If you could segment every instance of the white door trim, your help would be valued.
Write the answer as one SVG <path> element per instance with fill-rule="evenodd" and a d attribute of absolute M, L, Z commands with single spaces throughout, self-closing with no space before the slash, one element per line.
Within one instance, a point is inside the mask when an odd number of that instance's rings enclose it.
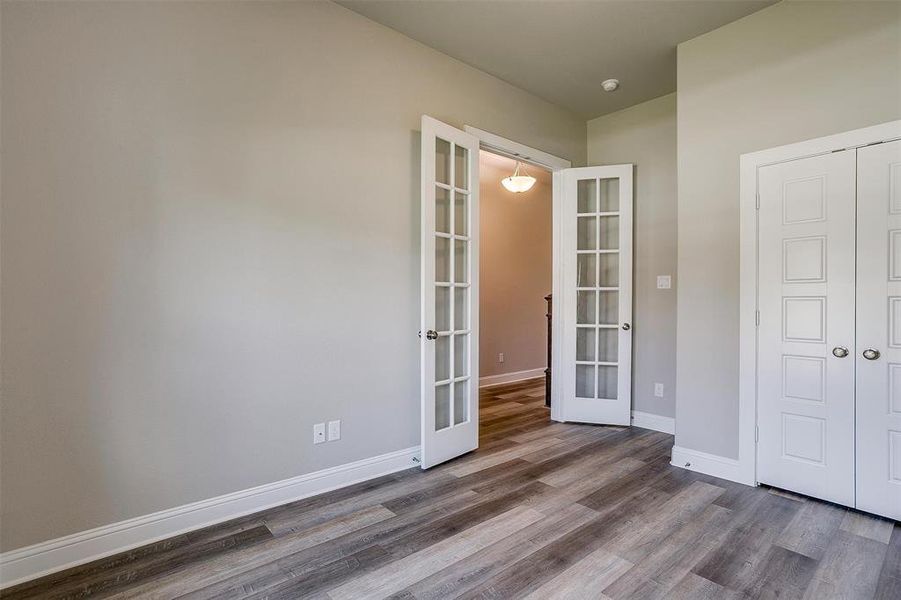
<path fill-rule="evenodd" d="M 554 298 L 561 299 L 563 290 L 562 275 L 562 253 L 560 247 L 562 240 L 562 204 L 563 200 L 561 171 L 572 167 L 572 162 L 490 132 L 466 125 L 463 130 L 479 139 L 481 149 L 511 157 L 549 170 L 553 173 L 552 189 L 552 293 Z M 552 358 L 551 419 L 559 421 L 563 419 L 559 399 L 562 395 L 561 378 L 552 374 L 561 372 L 561 337 L 562 330 L 561 313 L 555 306 L 552 315 Z"/>
<path fill-rule="evenodd" d="M 749 485 L 756 485 L 757 370 L 758 252 L 758 169 L 764 166 L 893 140 L 901 138 L 901 120 L 873 126 L 741 155 L 740 160 L 740 361 L 739 384 L 739 455 L 733 469 L 727 471 L 734 476 L 726 478 Z"/>

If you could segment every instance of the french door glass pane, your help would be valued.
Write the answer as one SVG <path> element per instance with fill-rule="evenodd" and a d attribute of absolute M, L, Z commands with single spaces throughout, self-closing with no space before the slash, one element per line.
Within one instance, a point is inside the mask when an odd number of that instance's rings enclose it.
<path fill-rule="evenodd" d="M 577 249 L 582 250 L 593 250 L 597 248 L 597 217 L 578 217 L 577 222 Z"/>
<path fill-rule="evenodd" d="M 436 137 L 435 162 L 435 181 L 446 185 L 450 185 L 450 156 L 451 148 L 450 142 Z"/>
<path fill-rule="evenodd" d="M 579 254 L 577 257 L 577 287 L 596 287 L 596 270 L 597 254 Z"/>
<path fill-rule="evenodd" d="M 577 291 L 577 324 L 595 324 L 596 320 L 596 291 Z"/>
<path fill-rule="evenodd" d="M 467 190 L 469 177 L 468 168 L 468 150 L 460 146 L 455 146 L 454 155 L 454 165 L 455 181 L 454 185 L 458 188 Z"/>
<path fill-rule="evenodd" d="M 468 354 L 469 334 L 458 334 L 454 336 L 454 377 L 456 378 L 468 375 Z"/>
<path fill-rule="evenodd" d="M 576 331 L 576 361 L 586 361 L 595 362 L 596 333 L 594 328 L 589 328 L 579 327 Z"/>
<path fill-rule="evenodd" d="M 435 227 L 436 232 L 446 233 L 450 233 L 450 221 L 451 215 L 450 196 L 450 192 L 443 188 L 436 186 L 435 192 L 436 196 Z"/>
<path fill-rule="evenodd" d="M 468 235 L 467 203 L 468 199 L 467 195 L 456 191 L 455 196 L 454 210 L 455 228 L 455 234 L 460 235 Z"/>
<path fill-rule="evenodd" d="M 449 331 L 451 327 L 450 318 L 450 299 L 451 287 L 435 286 L 435 313 L 436 329 L 439 331 Z"/>
<path fill-rule="evenodd" d="M 618 362 L 618 329 L 602 328 L 598 330 L 599 335 L 598 344 L 598 362 Z"/>
<path fill-rule="evenodd" d="M 468 421 L 469 381 L 461 381 L 454 383 L 454 426 Z"/>
<path fill-rule="evenodd" d="M 580 365 L 576 364 L 576 396 L 582 398 L 595 398 L 595 365 Z"/>
<path fill-rule="evenodd" d="M 619 178 L 600 179 L 600 212 L 617 212 L 619 209 Z"/>
<path fill-rule="evenodd" d="M 456 287 L 454 290 L 454 329 L 459 330 L 468 329 L 468 312 L 467 308 L 468 300 L 468 288 Z"/>
<path fill-rule="evenodd" d="M 438 430 L 449 427 L 450 423 L 450 384 L 436 386 L 435 393 L 435 429 Z"/>
<path fill-rule="evenodd" d="M 577 211 L 580 213 L 593 213 L 597 212 L 597 187 L 595 179 L 588 179 L 577 181 Z"/>
<path fill-rule="evenodd" d="M 576 247 L 578 251 L 576 263 L 576 324 L 576 361 L 580 363 L 618 363 L 619 321 L 619 254 L 619 204 L 620 178 L 601 179 L 586 179 L 577 181 Z M 582 398 L 616 398 L 616 366 L 595 364 L 575 364 L 576 396 Z M 599 325 L 595 327 L 584 327 L 580 325 Z"/>
<path fill-rule="evenodd" d="M 598 366 L 598 398 L 609 399 L 617 399 L 617 367 L 613 366 Z"/>
<path fill-rule="evenodd" d="M 468 242 L 463 240 L 454 240 L 454 266 L 455 275 L 454 280 L 457 283 L 467 283 L 468 266 L 467 259 Z"/>
<path fill-rule="evenodd" d="M 439 336 L 435 341 L 435 381 L 444 381 L 450 379 L 450 336 Z"/>
<path fill-rule="evenodd" d="M 435 241 L 435 282 L 450 282 L 450 239 L 436 236 Z"/>
<path fill-rule="evenodd" d="M 599 309 L 598 311 L 600 324 L 618 324 L 618 291 L 599 291 Z"/>
<path fill-rule="evenodd" d="M 598 247 L 605 250 L 610 249 L 619 249 L 619 216 L 604 216 L 600 218 L 600 242 Z"/>
<path fill-rule="evenodd" d="M 599 261 L 599 287 L 618 287 L 619 283 L 619 253 L 603 253 L 598 255 Z"/>

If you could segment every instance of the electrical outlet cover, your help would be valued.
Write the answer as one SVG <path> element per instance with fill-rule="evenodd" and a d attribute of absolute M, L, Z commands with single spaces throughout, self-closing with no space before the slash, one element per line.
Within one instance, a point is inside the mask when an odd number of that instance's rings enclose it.
<path fill-rule="evenodd" d="M 326 440 L 326 434 L 325 423 L 318 423 L 313 426 L 313 443 L 316 444 L 324 443 Z"/>

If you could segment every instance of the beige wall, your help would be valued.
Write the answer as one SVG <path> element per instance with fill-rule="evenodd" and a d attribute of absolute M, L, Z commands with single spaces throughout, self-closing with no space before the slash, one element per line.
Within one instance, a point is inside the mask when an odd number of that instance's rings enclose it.
<path fill-rule="evenodd" d="M 547 335 L 546 304 L 544 297 L 552 291 L 552 186 L 550 173 L 537 168 L 527 168 L 538 181 L 530 191 L 519 194 L 511 193 L 502 187 L 501 180 L 513 173 L 516 161 L 482 151 L 480 162 L 480 355 L 479 360 L 481 377 L 547 367 Z M 505 363 L 498 362 L 498 353 L 505 353 Z"/>
<path fill-rule="evenodd" d="M 588 164 L 595 165 L 634 163 L 634 272 L 633 402 L 633 410 L 670 417 L 675 415 L 676 373 L 676 249 L 677 244 L 676 213 L 676 94 L 670 94 L 588 122 Z M 655 283 L 658 275 L 672 275 L 673 287 L 668 290 L 658 290 Z M 654 396 L 654 383 L 664 384 L 664 398 Z"/>
<path fill-rule="evenodd" d="M 678 268 L 677 421 L 676 442 L 679 446 L 733 458 L 737 456 L 738 423 L 739 199 L 739 156 L 744 153 L 831 134 L 901 118 L 901 2 L 784 2 L 678 46 Z"/>
<path fill-rule="evenodd" d="M 585 123 L 575 116 L 331 3 L 238 2 L 176 3 L 3 2 L 2 7 L 2 289 L 0 295 L 2 313 L 1 548 L 9 549 L 225 493 L 416 445 L 419 441 L 419 121 L 424 112 L 458 126 L 469 123 L 584 164 Z M 311 426 L 328 419 L 343 419 L 342 441 L 311 446 Z"/>

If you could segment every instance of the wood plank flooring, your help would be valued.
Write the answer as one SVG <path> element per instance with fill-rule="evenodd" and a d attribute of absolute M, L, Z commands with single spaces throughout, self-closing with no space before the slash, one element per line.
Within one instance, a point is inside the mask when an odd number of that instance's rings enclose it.
<path fill-rule="evenodd" d="M 412 469 L 173 538 L 6 590 L 0 596 L 8 600 L 81 598 L 428 599 L 665 599 L 698 598 L 901 599 L 901 525 L 777 490 L 747 487 L 669 466 L 672 436 L 641 429 L 552 423 L 544 404 L 542 379 L 484 389 L 481 395 L 480 450 L 426 472 Z"/>

